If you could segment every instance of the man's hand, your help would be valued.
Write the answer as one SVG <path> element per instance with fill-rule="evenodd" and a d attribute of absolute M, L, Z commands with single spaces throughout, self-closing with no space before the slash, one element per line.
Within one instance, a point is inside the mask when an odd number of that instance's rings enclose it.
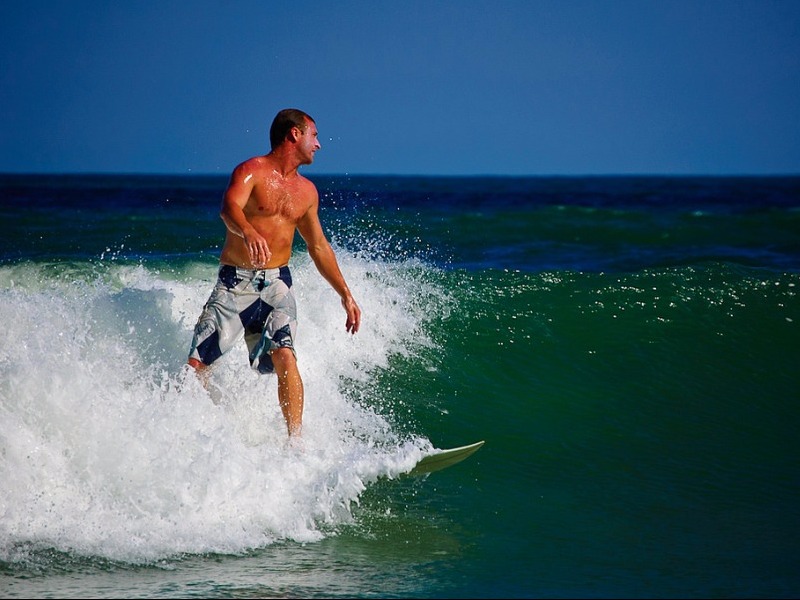
<path fill-rule="evenodd" d="M 251 262 L 255 268 L 266 268 L 271 256 L 271 252 L 265 238 L 253 230 L 253 232 L 243 237 L 248 250 Z"/>
<path fill-rule="evenodd" d="M 349 333 L 354 334 L 359 330 L 361 318 L 361 313 L 360 309 L 352 297 L 342 298 L 342 304 L 347 314 L 346 329 Z"/>

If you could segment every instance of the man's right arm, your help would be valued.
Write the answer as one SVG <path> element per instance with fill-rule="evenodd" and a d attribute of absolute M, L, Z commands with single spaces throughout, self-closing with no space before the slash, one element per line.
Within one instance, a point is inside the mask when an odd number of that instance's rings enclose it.
<path fill-rule="evenodd" d="M 242 238 L 252 263 L 256 267 L 266 265 L 270 259 L 271 253 L 266 240 L 252 225 L 248 220 L 243 210 L 249 199 L 253 189 L 254 175 L 248 161 L 237 166 L 233 172 L 223 198 L 220 216 L 229 231 L 233 234 Z"/>

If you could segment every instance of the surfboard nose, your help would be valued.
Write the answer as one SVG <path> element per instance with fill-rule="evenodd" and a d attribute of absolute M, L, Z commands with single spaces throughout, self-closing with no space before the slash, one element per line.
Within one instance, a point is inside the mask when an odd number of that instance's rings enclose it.
<path fill-rule="evenodd" d="M 422 474 L 440 470 L 458 463 L 462 461 L 474 453 L 484 445 L 485 441 L 482 440 L 469 445 L 449 449 L 439 450 L 423 457 L 409 472 L 409 474 Z"/>

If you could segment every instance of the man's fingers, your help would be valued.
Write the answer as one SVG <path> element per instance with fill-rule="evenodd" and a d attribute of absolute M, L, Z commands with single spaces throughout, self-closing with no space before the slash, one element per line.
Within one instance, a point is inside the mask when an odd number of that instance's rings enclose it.
<path fill-rule="evenodd" d="M 264 241 L 253 241 L 249 246 L 250 258 L 254 265 L 258 266 L 262 266 L 267 264 L 271 256 L 271 252 L 269 251 L 268 244 Z"/>
<path fill-rule="evenodd" d="M 355 334 L 359 329 L 360 325 L 361 315 L 359 307 L 353 302 L 351 306 L 346 303 L 343 303 L 347 312 L 346 329 L 349 333 Z"/>

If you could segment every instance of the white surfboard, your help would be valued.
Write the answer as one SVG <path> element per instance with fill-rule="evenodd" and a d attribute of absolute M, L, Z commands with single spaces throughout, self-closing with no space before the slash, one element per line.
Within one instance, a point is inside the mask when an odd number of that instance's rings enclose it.
<path fill-rule="evenodd" d="M 437 450 L 423 457 L 409 472 L 409 474 L 424 474 L 443 469 L 462 461 L 477 451 L 484 444 L 484 440 L 465 446 L 442 450 Z"/>

